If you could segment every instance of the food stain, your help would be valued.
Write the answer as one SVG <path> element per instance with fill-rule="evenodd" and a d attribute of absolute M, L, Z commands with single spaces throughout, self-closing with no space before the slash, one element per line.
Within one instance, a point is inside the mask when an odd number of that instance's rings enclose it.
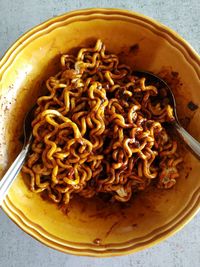
<path fill-rule="evenodd" d="M 93 243 L 97 245 L 100 245 L 102 241 L 100 238 L 97 238 L 93 240 Z"/>
<path fill-rule="evenodd" d="M 189 173 L 191 172 L 187 172 L 185 176 L 185 179 L 188 179 Z"/>
<path fill-rule="evenodd" d="M 139 52 L 139 44 L 137 43 L 135 44 L 134 44 L 131 46 L 130 47 L 129 52 L 135 55 Z"/>
<path fill-rule="evenodd" d="M 113 230 L 115 226 L 119 224 L 119 221 L 116 221 L 116 222 L 112 224 L 112 225 L 106 233 L 105 238 L 107 238 Z"/>
<path fill-rule="evenodd" d="M 198 105 L 197 105 L 191 101 L 189 102 L 188 103 L 187 107 L 192 111 L 194 111 L 199 108 Z"/>
<path fill-rule="evenodd" d="M 189 126 L 191 119 L 191 118 L 187 116 L 178 120 L 180 121 L 180 122 L 183 127 L 187 129 L 188 125 Z"/>

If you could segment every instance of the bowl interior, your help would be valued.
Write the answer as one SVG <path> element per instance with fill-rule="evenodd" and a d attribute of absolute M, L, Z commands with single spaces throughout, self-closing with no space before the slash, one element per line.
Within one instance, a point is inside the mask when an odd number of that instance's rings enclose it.
<path fill-rule="evenodd" d="M 22 145 L 20 141 L 24 116 L 33 104 L 38 96 L 44 93 L 45 81 L 48 77 L 58 71 L 60 55 L 70 52 L 74 53 L 77 48 L 94 44 L 95 40 L 100 37 L 105 43 L 108 51 L 118 54 L 122 62 L 128 64 L 135 69 L 144 69 L 156 72 L 163 70 L 174 78 L 175 82 L 172 86 L 177 100 L 177 107 L 179 116 L 189 131 L 195 138 L 200 139 L 200 113 L 199 109 L 192 111 L 187 106 L 189 100 L 200 105 L 200 82 L 198 78 L 198 65 L 181 42 L 161 28 L 137 16 L 112 11 L 110 14 L 82 13 L 64 17 L 55 23 L 47 23 L 45 28 L 39 31 L 23 41 L 18 41 L 18 45 L 14 54 L 9 56 L 0 71 L 1 125 L 0 131 L 1 145 L 0 166 L 3 173 L 7 165 L 12 162 Z M 10 190 L 4 206 L 5 209 L 15 221 L 20 220 L 40 234 L 49 240 L 63 246 L 79 249 L 90 249 L 97 252 L 109 250 L 126 250 L 129 246 L 133 250 L 154 242 L 160 238 L 168 235 L 186 222 L 197 207 L 197 200 L 200 194 L 200 181 L 199 177 L 200 163 L 193 155 L 184 148 L 181 149 L 184 162 L 176 186 L 170 190 L 151 189 L 136 196 L 127 204 L 111 204 L 97 199 L 87 200 L 80 198 L 73 199 L 66 215 L 55 205 L 43 199 L 38 195 L 29 191 L 27 177 L 20 174 Z"/>

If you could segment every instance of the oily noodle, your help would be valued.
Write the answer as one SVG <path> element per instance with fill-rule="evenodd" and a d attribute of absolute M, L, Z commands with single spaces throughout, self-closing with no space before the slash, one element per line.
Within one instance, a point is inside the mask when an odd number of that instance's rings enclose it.
<path fill-rule="evenodd" d="M 133 193 L 144 189 L 154 180 L 154 184 L 160 188 L 170 188 L 175 184 L 178 173 L 177 166 L 182 160 L 177 154 L 177 142 L 170 139 L 163 125 L 164 122 L 174 120 L 173 111 L 166 99 L 158 101 L 159 90 L 157 86 L 147 84 L 144 78 L 134 76 L 129 66 L 120 63 L 117 55 L 105 53 L 105 45 L 98 39 L 94 48 L 81 48 L 76 57 L 72 55 L 61 55 L 61 61 L 62 71 L 47 80 L 46 84 L 49 94 L 38 98 L 35 118 L 32 123 L 33 131 L 33 141 L 31 151 L 22 171 L 31 176 L 31 190 L 37 192 L 46 191 L 47 195 L 56 203 L 67 204 L 76 193 L 88 199 L 99 193 L 108 193 L 112 199 L 124 202 L 128 201 Z"/>

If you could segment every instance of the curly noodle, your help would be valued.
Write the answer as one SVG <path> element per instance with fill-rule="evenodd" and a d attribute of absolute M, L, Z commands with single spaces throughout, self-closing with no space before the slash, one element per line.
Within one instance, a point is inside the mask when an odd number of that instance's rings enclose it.
<path fill-rule="evenodd" d="M 99 193 L 107 193 L 114 199 L 124 202 L 128 201 L 133 193 L 145 189 L 154 180 L 158 188 L 170 188 L 176 183 L 176 179 L 179 175 L 177 166 L 182 160 L 177 153 L 177 142 L 170 139 L 162 123 L 174 120 L 172 107 L 165 101 L 156 101 L 159 91 L 156 86 L 147 84 L 145 77 L 141 78 L 135 76 L 129 66 L 120 63 L 117 55 L 105 53 L 105 45 L 98 39 L 94 48 L 81 48 L 76 57 L 69 55 L 62 55 L 61 60 L 62 71 L 47 80 L 46 84 L 49 94 L 38 98 L 35 118 L 32 123 L 33 131 L 33 141 L 31 151 L 23 168 L 23 172 L 29 174 L 31 179 L 30 185 L 32 191 L 40 192 L 45 190 L 50 198 L 56 203 L 68 204 L 74 194 L 78 194 L 86 198 L 90 198 Z"/>

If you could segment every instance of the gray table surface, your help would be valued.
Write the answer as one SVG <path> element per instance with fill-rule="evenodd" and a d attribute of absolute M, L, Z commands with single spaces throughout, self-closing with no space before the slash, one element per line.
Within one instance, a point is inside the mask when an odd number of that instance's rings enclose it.
<path fill-rule="evenodd" d="M 132 267 L 130 266 L 142 267 L 146 266 L 151 267 L 177 267 L 188 266 L 195 267 L 200 266 L 200 213 L 181 231 L 165 241 L 149 249 L 132 255 L 121 257 L 97 259 L 99 258 L 80 257 L 68 255 L 58 252 L 43 245 L 29 236 L 16 226 L 7 216 L 0 208 L 0 267 L 28 267 L 74 266 L 95 267 L 97 266 L 112 267 L 116 266 L 121 267 Z M 0 0 L 0 58 L 9 46 L 23 33 L 34 26 L 52 17 L 74 9 L 93 7 L 113 7 L 134 10 L 154 18 L 177 31 L 181 35 L 200 53 L 200 32 L 199 28 L 200 18 L 200 1 L 196 0 L 142 0 L 123 0 L 87 0 L 83 1 L 79 0 L 75 1 L 59 0 Z"/>

